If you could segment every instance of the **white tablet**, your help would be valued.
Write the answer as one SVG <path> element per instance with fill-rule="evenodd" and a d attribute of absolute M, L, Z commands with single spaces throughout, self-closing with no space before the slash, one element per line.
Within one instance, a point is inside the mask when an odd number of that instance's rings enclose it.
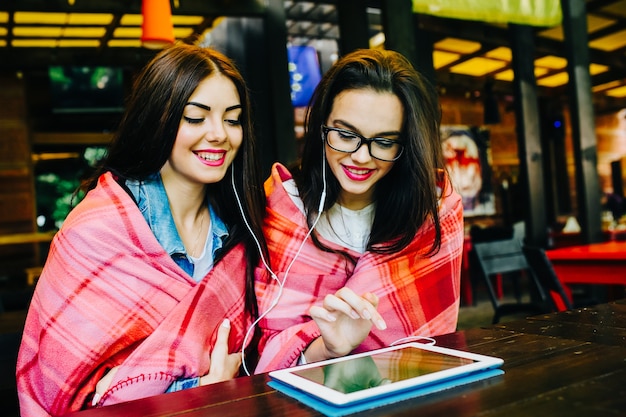
<path fill-rule="evenodd" d="M 270 372 L 269 376 L 273 379 L 336 406 L 343 406 L 407 390 L 426 387 L 453 380 L 500 367 L 503 363 L 502 359 L 453 349 L 427 345 L 420 343 L 408 343 L 377 350 Z"/>

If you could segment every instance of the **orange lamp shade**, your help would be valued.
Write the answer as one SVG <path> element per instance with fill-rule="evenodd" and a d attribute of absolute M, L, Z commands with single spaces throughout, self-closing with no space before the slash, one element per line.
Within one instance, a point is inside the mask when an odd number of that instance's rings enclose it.
<path fill-rule="evenodd" d="M 175 41 L 172 19 L 171 7 L 169 0 L 142 0 L 142 13 L 143 17 L 141 41 L 144 47 L 152 49 L 159 49 L 171 44 Z"/>

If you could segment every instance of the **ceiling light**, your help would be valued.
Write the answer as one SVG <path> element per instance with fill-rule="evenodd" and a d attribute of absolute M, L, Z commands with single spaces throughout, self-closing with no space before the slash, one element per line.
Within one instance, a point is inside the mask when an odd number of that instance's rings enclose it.
<path fill-rule="evenodd" d="M 175 40 L 173 28 L 171 8 L 169 0 L 142 0 L 142 13 L 143 17 L 141 41 L 144 47 L 151 49 L 158 49 L 174 42 Z"/>
<path fill-rule="evenodd" d="M 20 11 L 14 13 L 14 24 L 42 24 L 63 25 L 67 23 L 68 17 L 67 13 L 51 13 L 29 12 L 18 12 Z"/>
<path fill-rule="evenodd" d="M 600 49 L 606 51 L 613 51 L 622 47 L 626 45 L 626 30 L 621 30 L 610 35 L 593 40 L 589 42 L 589 47 Z"/>
<path fill-rule="evenodd" d="M 8 23 L 8 12 L 6 12 L 0 11 L 0 23 L 4 24 Z"/>
<path fill-rule="evenodd" d="M 17 26 L 13 28 L 13 35 L 19 37 L 29 37 L 52 38 L 56 38 L 61 36 L 62 32 L 62 27 L 54 27 L 50 26 L 46 27 L 20 26 Z"/>
<path fill-rule="evenodd" d="M 622 82 L 621 80 L 616 80 L 610 82 L 599 85 L 592 87 L 592 92 L 599 92 L 605 90 L 606 90 L 619 86 L 621 86 Z"/>
<path fill-rule="evenodd" d="M 141 42 L 139 38 L 135 39 L 112 39 L 108 41 L 108 46 L 111 47 L 120 47 L 139 48 L 142 46 Z"/>
<path fill-rule="evenodd" d="M 626 86 L 622 86 L 611 90 L 606 91 L 605 94 L 612 97 L 617 97 L 619 98 L 626 97 Z"/>
<path fill-rule="evenodd" d="M 591 63 L 589 67 L 590 71 L 590 75 L 596 75 L 605 72 L 609 70 L 608 66 L 592 63 Z"/>
<path fill-rule="evenodd" d="M 11 46 L 16 47 L 56 47 L 57 43 L 56 39 L 12 39 L 11 42 Z"/>
<path fill-rule="evenodd" d="M 539 79 L 537 82 L 538 85 L 546 87 L 555 87 L 565 85 L 569 81 L 569 77 L 567 72 L 561 72 L 554 75 Z"/>
<path fill-rule="evenodd" d="M 113 19 L 113 14 L 95 13 L 70 13 L 67 23 L 71 25 L 107 25 L 111 23 Z"/>
<path fill-rule="evenodd" d="M 184 15 L 172 15 L 172 21 L 174 25 L 187 26 L 192 26 L 201 24 L 204 20 L 204 16 Z"/>
<path fill-rule="evenodd" d="M 59 47 L 74 47 L 95 48 L 100 46 L 100 40 L 98 39 L 91 40 L 83 39 L 61 39 L 57 42 Z"/>
<path fill-rule="evenodd" d="M 435 50 L 433 53 L 433 65 L 436 70 L 458 60 L 462 56 L 459 54 Z"/>
<path fill-rule="evenodd" d="M 103 37 L 106 33 L 106 29 L 103 27 L 65 27 L 63 31 L 63 36 L 68 37 L 91 38 L 99 38 Z"/>
<path fill-rule="evenodd" d="M 140 14 L 127 14 L 123 15 L 120 21 L 120 25 L 127 26 L 141 26 L 141 25 L 143 21 L 143 16 Z"/>
<path fill-rule="evenodd" d="M 482 76 L 502 68 L 508 64 L 506 62 L 489 59 L 480 57 L 476 57 L 462 63 L 455 65 L 450 68 L 450 72 L 475 76 Z"/>
<path fill-rule="evenodd" d="M 506 47 L 499 47 L 490 51 L 485 54 L 485 57 L 489 58 L 498 59 L 510 62 L 512 59 L 512 52 L 510 48 Z"/>
<path fill-rule="evenodd" d="M 534 61 L 535 66 L 548 68 L 553 69 L 564 69 L 567 65 L 567 59 L 559 57 L 550 55 L 539 58 Z"/>
<path fill-rule="evenodd" d="M 454 38 L 446 38 L 442 40 L 435 43 L 434 47 L 435 49 L 464 54 L 469 54 L 480 50 L 481 44 L 477 42 L 470 41 Z"/>
<path fill-rule="evenodd" d="M 140 27 L 119 27 L 114 30 L 113 35 L 116 38 L 131 38 L 140 39 L 142 32 Z"/>

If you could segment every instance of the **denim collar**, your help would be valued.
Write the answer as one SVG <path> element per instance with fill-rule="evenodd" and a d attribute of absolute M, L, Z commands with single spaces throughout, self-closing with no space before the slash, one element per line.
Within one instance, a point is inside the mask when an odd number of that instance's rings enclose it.
<path fill-rule="evenodd" d="M 160 174 L 156 173 L 141 181 L 127 179 L 126 184 L 133 195 L 141 212 L 158 241 L 170 256 L 177 254 L 187 255 L 185 248 L 176 228 L 171 212 L 168 198 Z M 228 235 L 228 228 L 216 214 L 212 206 L 207 202 L 209 209 L 211 223 L 210 230 L 212 234 L 213 249 L 212 254 L 213 258 L 223 245 L 223 241 Z"/>

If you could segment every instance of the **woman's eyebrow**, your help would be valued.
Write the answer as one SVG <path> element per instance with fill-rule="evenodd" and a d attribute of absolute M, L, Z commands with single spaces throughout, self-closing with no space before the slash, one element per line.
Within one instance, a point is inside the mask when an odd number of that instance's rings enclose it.
<path fill-rule="evenodd" d="M 200 103 L 194 102 L 189 102 L 185 105 L 191 105 L 196 106 L 203 109 L 207 111 L 211 111 L 211 107 Z M 226 112 L 230 111 L 243 108 L 241 104 L 237 104 L 226 108 Z"/>
<path fill-rule="evenodd" d="M 333 120 L 333 123 L 341 125 L 344 129 L 350 130 L 356 133 L 362 134 L 362 132 L 357 128 L 351 124 L 343 120 L 339 119 L 335 120 Z M 385 132 L 380 132 L 376 133 L 373 137 L 388 136 L 401 136 L 401 132 L 399 131 L 389 131 Z"/>
<path fill-rule="evenodd" d="M 196 106 L 205 110 L 210 111 L 211 109 L 211 107 L 200 103 L 194 102 L 189 102 L 185 105 L 191 105 Z"/>

